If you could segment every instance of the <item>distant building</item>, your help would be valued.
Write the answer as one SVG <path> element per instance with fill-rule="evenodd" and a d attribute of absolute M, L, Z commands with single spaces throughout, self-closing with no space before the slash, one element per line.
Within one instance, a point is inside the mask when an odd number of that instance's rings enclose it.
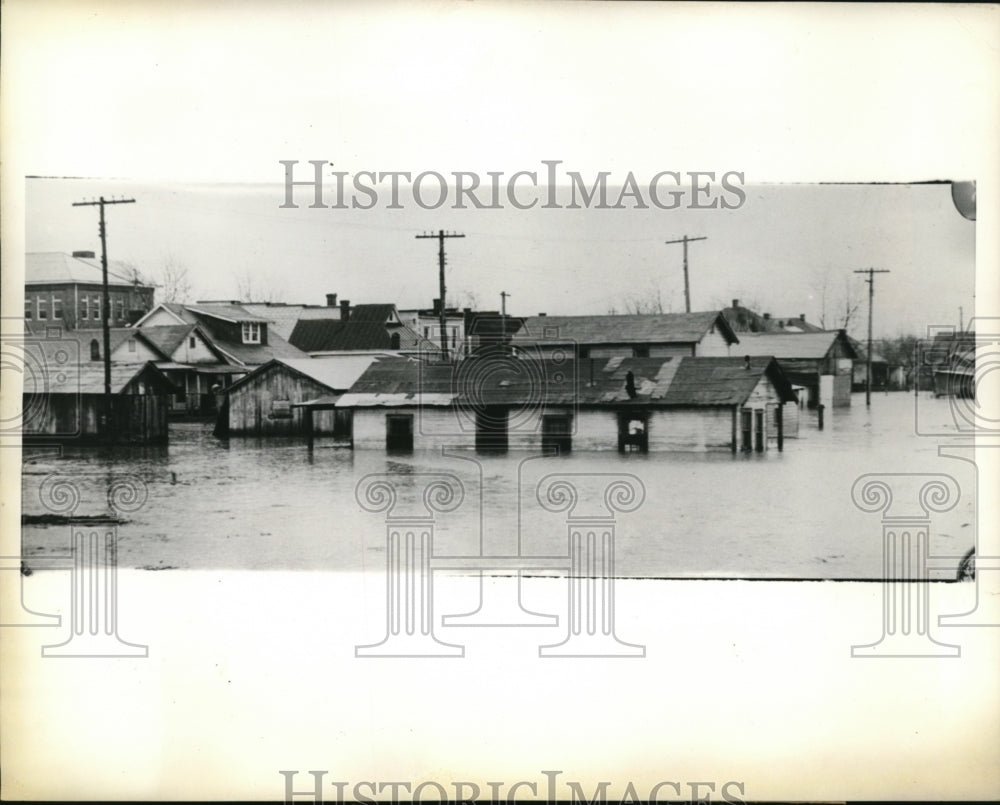
<path fill-rule="evenodd" d="M 857 355 L 853 368 L 852 391 L 864 391 L 868 382 L 867 357 L 867 349 L 866 345 L 850 337 L 851 343 Z M 890 380 L 890 366 L 886 358 L 873 348 L 871 359 L 871 390 L 876 391 L 883 391 L 889 388 Z"/>
<path fill-rule="evenodd" d="M 806 321 L 805 314 L 800 314 L 796 316 L 780 316 L 774 317 L 769 313 L 760 314 L 750 309 L 740 305 L 738 299 L 733 299 L 731 307 L 725 308 L 721 311 L 733 329 L 738 335 L 744 333 L 776 333 L 821 332 L 823 328 Z"/>
<path fill-rule="evenodd" d="M 352 305 L 342 301 L 339 319 L 305 319 L 297 321 L 289 340 L 292 345 L 314 357 L 341 353 L 435 355 L 439 354 L 439 348 L 421 336 L 403 322 L 394 305 L 390 303 Z"/>
<path fill-rule="evenodd" d="M 726 319 L 717 311 L 689 313 L 621 315 L 553 316 L 542 315 L 524 318 L 522 327 L 512 337 L 511 344 L 516 350 L 547 356 L 562 354 L 577 358 L 648 357 L 688 356 L 693 357 L 722 357 L 730 355 L 730 347 L 740 341 Z"/>
<path fill-rule="evenodd" d="M 427 342 L 440 350 L 442 342 L 441 336 L 440 299 L 435 299 L 432 309 L 410 309 L 397 311 L 401 322 Z M 449 353 L 453 356 L 463 357 L 465 351 L 467 308 L 464 312 L 456 308 L 445 308 L 445 336 Z"/>
<path fill-rule="evenodd" d="M 797 333 L 742 333 L 738 347 L 734 348 L 734 353 L 752 357 L 773 355 L 790 381 L 806 390 L 806 406 L 813 408 L 820 404 L 829 407 L 849 406 L 851 401 L 851 383 L 857 354 L 844 330 Z"/>
<path fill-rule="evenodd" d="M 762 451 L 783 445 L 783 406 L 796 399 L 778 364 L 772 358 L 697 358 L 687 357 L 518 360 L 502 354 L 474 357 L 452 366 L 396 358 L 377 361 L 339 400 L 336 407 L 353 410 L 353 444 L 358 449 L 415 450 L 453 446 L 502 451 L 515 446 L 564 453 L 573 450 L 666 451 Z"/>
<path fill-rule="evenodd" d="M 28 322 L 45 325 L 54 323 L 68 330 L 100 330 L 102 326 L 103 293 L 101 263 L 92 252 L 75 252 L 71 255 L 60 252 L 36 252 L 26 254 L 24 319 Z M 122 327 L 134 323 L 153 307 L 155 289 L 129 276 L 126 267 L 119 263 L 111 262 L 108 270 L 109 306 L 109 324 L 113 327 Z"/>

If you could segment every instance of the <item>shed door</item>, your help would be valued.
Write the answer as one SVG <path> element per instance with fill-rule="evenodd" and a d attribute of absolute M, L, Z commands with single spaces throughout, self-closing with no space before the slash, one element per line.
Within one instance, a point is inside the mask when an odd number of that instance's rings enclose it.
<path fill-rule="evenodd" d="M 386 448 L 390 451 L 413 451 L 413 415 L 386 415 Z"/>
<path fill-rule="evenodd" d="M 562 455 L 568 454 L 571 450 L 571 426 L 569 414 L 547 414 L 542 416 L 542 448 L 544 452 Z"/>
<path fill-rule="evenodd" d="M 508 447 L 508 408 L 501 406 L 488 406 L 477 411 L 476 418 L 476 446 L 477 450 L 494 451 L 506 451 Z"/>

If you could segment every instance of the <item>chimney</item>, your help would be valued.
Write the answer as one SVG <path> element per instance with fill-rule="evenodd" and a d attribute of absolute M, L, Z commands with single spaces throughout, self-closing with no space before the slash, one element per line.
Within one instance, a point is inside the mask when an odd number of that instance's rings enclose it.
<path fill-rule="evenodd" d="M 630 398 L 634 398 L 637 396 L 637 392 L 635 384 L 635 378 L 632 371 L 628 371 L 626 374 L 625 385 L 626 392 Z"/>
<path fill-rule="evenodd" d="M 442 303 L 442 299 L 438 298 L 433 299 L 432 308 L 434 316 L 440 315 L 441 311 Z"/>
<path fill-rule="evenodd" d="M 337 307 L 337 293 L 326 293 L 326 305 L 329 307 Z"/>
<path fill-rule="evenodd" d="M 350 316 L 350 300 L 341 300 L 339 303 L 341 314 L 341 321 L 345 322 L 349 320 Z"/>
<path fill-rule="evenodd" d="M 77 251 L 72 251 L 72 258 L 84 258 L 95 259 L 95 252 L 87 250 L 81 250 Z"/>
<path fill-rule="evenodd" d="M 732 298 L 732 307 L 736 309 L 739 305 L 739 300 L 734 298 L 733 300 Z"/>
<path fill-rule="evenodd" d="M 804 313 L 800 313 L 799 318 L 801 321 L 805 322 L 805 315 Z"/>
<path fill-rule="evenodd" d="M 770 313 L 765 312 L 763 315 L 764 320 L 769 320 L 770 318 Z"/>
<path fill-rule="evenodd" d="M 547 313 L 545 312 L 539 312 L 538 315 L 539 317 L 543 317 L 547 316 Z"/>

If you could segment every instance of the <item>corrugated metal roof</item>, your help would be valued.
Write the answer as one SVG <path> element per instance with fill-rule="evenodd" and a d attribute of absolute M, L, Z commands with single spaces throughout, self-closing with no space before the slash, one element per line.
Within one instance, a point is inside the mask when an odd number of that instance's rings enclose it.
<path fill-rule="evenodd" d="M 78 258 L 64 252 L 31 252 L 26 254 L 25 271 L 25 282 L 27 286 L 33 283 L 75 283 L 98 284 L 102 283 L 102 266 L 99 258 Z M 108 261 L 109 286 L 136 287 L 130 275 L 131 268 L 118 261 Z M 148 288 L 152 286 L 141 283 L 139 287 Z"/>
<path fill-rule="evenodd" d="M 733 348 L 733 354 L 756 356 L 773 356 L 778 359 L 822 359 L 827 355 L 836 340 L 841 339 L 851 354 L 855 353 L 849 341 L 841 331 L 823 331 L 803 333 L 741 333 L 739 346 Z"/>
<path fill-rule="evenodd" d="M 689 313 L 588 316 L 543 316 L 527 317 L 519 331 L 514 335 L 513 342 L 574 342 L 582 344 L 621 343 L 698 343 L 715 325 L 730 344 L 738 340 L 728 323 L 718 310 Z"/>

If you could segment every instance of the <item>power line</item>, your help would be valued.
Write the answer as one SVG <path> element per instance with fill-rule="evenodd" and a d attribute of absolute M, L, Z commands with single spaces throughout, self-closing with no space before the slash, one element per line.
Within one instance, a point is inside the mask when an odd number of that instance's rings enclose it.
<path fill-rule="evenodd" d="M 464 238 L 465 234 L 447 233 L 442 229 L 436 234 L 425 234 L 414 236 L 419 239 L 435 238 L 439 240 L 439 290 L 440 294 L 439 305 L 439 319 L 442 354 L 446 361 L 448 357 L 445 304 L 446 299 L 445 268 L 446 260 L 444 242 L 445 238 Z"/>
<path fill-rule="evenodd" d="M 873 299 L 874 295 L 874 274 L 879 273 L 891 273 L 890 270 L 870 268 L 866 269 L 858 270 L 853 271 L 858 274 L 868 274 L 868 278 L 864 281 L 869 284 L 868 338 L 867 343 L 866 370 L 866 406 L 870 407 L 872 348 Z"/>
<path fill-rule="evenodd" d="M 706 240 L 708 236 L 696 237 L 689 237 L 685 234 L 682 238 L 664 242 L 668 245 L 679 243 L 683 243 L 683 265 L 686 313 L 691 311 L 688 265 L 688 254 L 687 243 L 702 240 Z"/>
<path fill-rule="evenodd" d="M 110 413 L 111 377 L 110 332 L 109 320 L 110 312 L 110 301 L 108 279 L 108 266 L 106 240 L 105 205 L 135 203 L 135 199 L 105 199 L 102 195 L 99 200 L 86 202 L 74 202 L 71 206 L 99 206 L 99 232 L 101 243 L 102 299 L 102 325 L 104 362 L 104 387 L 106 407 L 106 413 Z"/>

